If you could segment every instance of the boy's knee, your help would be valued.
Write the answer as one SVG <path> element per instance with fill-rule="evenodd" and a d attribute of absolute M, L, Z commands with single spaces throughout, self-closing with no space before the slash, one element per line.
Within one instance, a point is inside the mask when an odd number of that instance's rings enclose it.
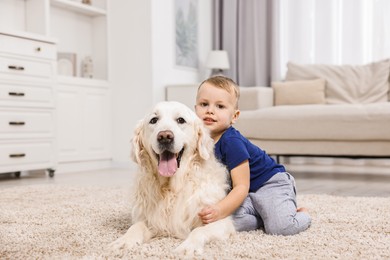
<path fill-rule="evenodd" d="M 269 227 L 265 227 L 265 232 L 266 234 L 275 235 L 281 235 L 285 236 L 294 235 L 300 232 L 298 231 L 297 233 L 297 231 L 292 224 L 290 224 L 286 226 L 279 226 L 273 225 Z"/>
<path fill-rule="evenodd" d="M 286 222 L 273 223 L 269 225 L 265 225 L 265 233 L 275 235 L 281 235 L 285 236 L 294 235 L 300 233 L 300 232 L 305 230 L 309 227 L 310 223 L 305 224 L 301 223 L 300 223 L 295 219 L 293 218 L 289 220 L 284 221 Z"/>

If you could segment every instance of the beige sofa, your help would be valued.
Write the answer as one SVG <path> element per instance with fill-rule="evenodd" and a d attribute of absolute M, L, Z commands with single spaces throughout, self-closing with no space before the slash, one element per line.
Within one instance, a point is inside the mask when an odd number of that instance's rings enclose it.
<path fill-rule="evenodd" d="M 272 87 L 241 87 L 241 96 L 239 105 L 241 112 L 240 118 L 235 126 L 245 136 L 271 155 L 325 156 L 338 157 L 365 157 L 390 158 L 390 117 L 389 84 L 390 60 L 384 60 L 364 65 L 357 66 L 345 65 L 341 66 L 331 65 L 302 65 L 289 62 L 285 82 L 272 82 Z M 176 100 L 184 103 L 192 108 L 194 107 L 197 85 L 171 85 L 166 88 L 166 100 Z"/>
<path fill-rule="evenodd" d="M 302 65 L 289 62 L 285 82 L 272 82 L 272 87 L 241 87 L 241 97 L 240 104 L 242 112 L 236 126 L 241 133 L 270 154 L 275 155 L 329 156 L 354 157 L 371 157 L 386 158 L 390 157 L 390 117 L 389 86 L 390 60 L 385 60 L 358 66 L 345 65 L 341 66 L 331 65 Z"/>

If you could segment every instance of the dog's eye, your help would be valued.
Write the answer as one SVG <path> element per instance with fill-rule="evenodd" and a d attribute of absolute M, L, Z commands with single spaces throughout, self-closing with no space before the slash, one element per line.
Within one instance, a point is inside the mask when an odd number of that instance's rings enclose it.
<path fill-rule="evenodd" d="M 157 117 L 153 117 L 149 122 L 151 124 L 156 124 L 158 120 L 158 118 Z"/>
<path fill-rule="evenodd" d="M 181 117 L 180 117 L 178 118 L 177 119 L 177 123 L 182 124 L 186 123 L 185 119 Z"/>

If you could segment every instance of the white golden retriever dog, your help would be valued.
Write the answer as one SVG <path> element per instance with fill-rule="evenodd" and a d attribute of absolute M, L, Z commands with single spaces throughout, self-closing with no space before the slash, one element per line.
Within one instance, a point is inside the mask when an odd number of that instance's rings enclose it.
<path fill-rule="evenodd" d="M 185 240 L 174 251 L 185 255 L 203 254 L 204 244 L 212 240 L 225 239 L 236 232 L 230 217 L 205 225 L 201 221 L 198 216 L 198 212 L 206 205 L 215 204 L 226 196 L 227 182 L 227 173 L 225 167 L 216 160 L 213 149 L 214 144 L 203 124 L 193 111 L 183 104 L 176 102 L 162 102 L 157 104 L 151 112 L 137 125 L 132 142 L 133 147 L 132 152 L 133 160 L 138 164 L 139 169 L 133 190 L 132 203 L 132 225 L 124 236 L 112 243 L 114 249 L 130 248 L 148 241 L 154 237 L 164 236 L 179 238 Z"/>

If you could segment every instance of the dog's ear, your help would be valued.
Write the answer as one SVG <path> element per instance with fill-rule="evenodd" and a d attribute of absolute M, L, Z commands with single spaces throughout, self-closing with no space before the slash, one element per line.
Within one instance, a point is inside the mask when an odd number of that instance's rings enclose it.
<path fill-rule="evenodd" d="M 141 158 L 140 156 L 144 149 L 144 145 L 142 141 L 143 131 L 143 120 L 141 120 L 137 125 L 135 129 L 133 139 L 132 137 L 132 142 L 131 157 L 133 160 L 135 162 L 139 164 L 141 163 Z"/>
<path fill-rule="evenodd" d="M 201 121 L 196 121 L 196 127 L 198 135 L 197 145 L 197 149 L 201 158 L 205 159 L 203 160 L 208 160 L 210 157 L 211 153 L 213 153 L 213 149 L 214 145 L 213 141 L 210 136 L 207 129 L 204 127 Z"/>

